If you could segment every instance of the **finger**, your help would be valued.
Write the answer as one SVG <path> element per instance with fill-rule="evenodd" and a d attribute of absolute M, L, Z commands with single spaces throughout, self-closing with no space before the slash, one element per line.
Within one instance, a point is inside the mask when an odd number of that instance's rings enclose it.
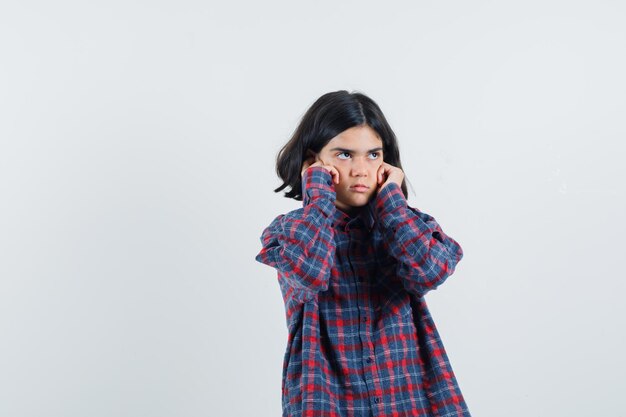
<path fill-rule="evenodd" d="M 331 166 L 324 165 L 325 168 L 331 175 L 333 182 L 335 181 L 335 174 Z"/>
<path fill-rule="evenodd" d="M 322 166 L 328 171 L 331 176 L 331 179 L 334 183 L 335 181 L 335 173 L 332 166 L 324 165 Z"/>

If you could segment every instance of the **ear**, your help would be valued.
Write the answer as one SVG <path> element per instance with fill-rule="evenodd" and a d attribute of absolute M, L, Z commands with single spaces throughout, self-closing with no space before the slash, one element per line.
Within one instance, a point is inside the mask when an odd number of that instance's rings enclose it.
<path fill-rule="evenodd" d="M 321 159 L 319 159 L 319 155 L 320 154 L 316 153 L 310 149 L 307 149 L 306 155 L 307 153 L 307 159 L 311 159 L 315 162 L 316 162 Z"/>

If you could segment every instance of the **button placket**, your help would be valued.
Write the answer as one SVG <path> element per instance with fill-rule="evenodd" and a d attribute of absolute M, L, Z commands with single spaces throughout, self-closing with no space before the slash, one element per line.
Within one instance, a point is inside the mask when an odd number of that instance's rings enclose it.
<path fill-rule="evenodd" d="M 358 324 L 358 328 L 359 338 L 362 344 L 361 356 L 362 378 L 365 384 L 370 403 L 373 401 L 377 403 L 382 399 L 375 396 L 380 388 L 377 368 L 375 358 L 375 347 L 372 338 L 372 333 L 370 328 L 371 322 L 370 314 L 373 314 L 370 310 L 371 306 L 367 301 L 365 305 L 360 305 L 360 299 L 357 298 L 357 306 L 360 317 Z M 352 254 L 353 246 L 355 239 L 359 239 L 359 234 L 352 231 L 359 228 L 357 223 L 346 217 L 344 227 L 347 232 L 349 241 L 348 250 L 348 261 Z M 358 284 L 365 281 L 365 272 L 361 271 L 355 271 L 352 264 L 350 263 L 354 279 L 354 284 Z M 357 291 L 368 291 L 360 285 L 357 285 Z"/>

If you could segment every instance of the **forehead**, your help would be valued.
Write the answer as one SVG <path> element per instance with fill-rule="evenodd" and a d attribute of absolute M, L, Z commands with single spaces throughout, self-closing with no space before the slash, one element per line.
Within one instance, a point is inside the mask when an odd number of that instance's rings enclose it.
<path fill-rule="evenodd" d="M 322 150 L 332 151 L 336 148 L 344 149 L 359 152 L 366 152 L 383 146 L 383 142 L 374 130 L 368 126 L 357 126 L 348 129 L 342 132 L 330 140 Z"/>

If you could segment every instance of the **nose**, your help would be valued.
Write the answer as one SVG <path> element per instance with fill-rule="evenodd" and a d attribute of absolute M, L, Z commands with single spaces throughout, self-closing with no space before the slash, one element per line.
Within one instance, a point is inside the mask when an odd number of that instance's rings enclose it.
<path fill-rule="evenodd" d="M 353 175 L 358 176 L 362 176 L 366 175 L 367 171 L 367 167 L 366 162 L 359 158 L 355 158 L 351 168 L 352 174 Z"/>

